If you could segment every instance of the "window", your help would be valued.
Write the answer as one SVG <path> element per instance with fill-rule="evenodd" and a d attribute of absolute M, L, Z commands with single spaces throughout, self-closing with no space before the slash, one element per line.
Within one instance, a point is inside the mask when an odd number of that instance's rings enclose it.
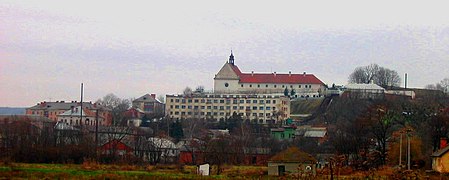
<path fill-rule="evenodd" d="M 266 85 L 266 88 L 268 88 L 268 85 Z"/>
<path fill-rule="evenodd" d="M 239 108 L 237 106 L 233 106 L 233 110 L 237 110 Z"/>
<path fill-rule="evenodd" d="M 179 103 L 181 101 L 178 99 L 176 99 L 175 102 Z"/>
<path fill-rule="evenodd" d="M 201 99 L 201 103 L 205 103 L 205 100 L 203 99 Z"/>
<path fill-rule="evenodd" d="M 261 106 L 260 105 L 259 110 L 264 110 L 264 108 L 265 107 Z"/>
<path fill-rule="evenodd" d="M 242 110 L 244 109 L 244 106 L 240 106 L 239 109 Z"/>
<path fill-rule="evenodd" d="M 194 102 L 197 103 L 200 101 L 197 99 L 195 99 Z"/>
<path fill-rule="evenodd" d="M 301 85 L 299 85 L 299 88 L 301 88 Z"/>
<path fill-rule="evenodd" d="M 244 100 L 240 100 L 240 103 L 243 104 L 244 102 Z"/>
<path fill-rule="evenodd" d="M 174 102 L 174 100 L 172 99 L 170 99 L 170 102 Z"/>
<path fill-rule="evenodd" d="M 225 83 L 224 86 L 227 87 L 230 85 L 227 83 Z"/>
<path fill-rule="evenodd" d="M 274 88 L 277 88 L 277 85 L 274 85 Z"/>
<path fill-rule="evenodd" d="M 286 85 L 282 85 L 282 88 L 286 87 L 284 86 Z"/>
<path fill-rule="evenodd" d="M 215 103 L 218 103 L 218 100 L 216 99 L 215 98 L 213 102 Z"/>
<path fill-rule="evenodd" d="M 192 103 L 192 99 L 188 99 L 188 103 Z"/>
<path fill-rule="evenodd" d="M 218 106 L 213 106 L 214 109 L 218 109 Z"/>
<path fill-rule="evenodd" d="M 220 100 L 220 103 L 224 103 L 224 100 Z"/>
<path fill-rule="evenodd" d="M 247 105 L 248 104 L 251 103 L 251 100 L 246 100 Z"/>
<path fill-rule="evenodd" d="M 181 109 L 185 109 L 186 107 L 187 106 L 183 105 L 182 104 Z"/>
<path fill-rule="evenodd" d="M 266 107 L 266 110 L 271 110 L 271 107 Z"/>
<path fill-rule="evenodd" d="M 205 106 L 201 106 L 201 109 L 205 109 Z"/>
<path fill-rule="evenodd" d="M 186 100 L 184 99 L 182 99 L 182 103 L 186 103 Z"/>
<path fill-rule="evenodd" d="M 198 109 L 200 107 L 198 106 L 194 106 L 194 109 Z"/>
<path fill-rule="evenodd" d="M 257 106 L 253 106 L 252 110 L 253 108 L 253 110 L 257 110 Z"/>
<path fill-rule="evenodd" d="M 252 116 L 256 117 L 257 115 L 257 113 L 252 113 Z"/>
<path fill-rule="evenodd" d="M 242 89 L 244 86 L 242 83 L 241 85 Z"/>
<path fill-rule="evenodd" d="M 226 104 L 230 104 L 231 100 L 227 99 L 226 102 Z"/>
<path fill-rule="evenodd" d="M 276 100 L 273 100 L 273 104 L 276 104 Z"/>
<path fill-rule="evenodd" d="M 260 104 L 264 104 L 264 100 L 260 100 L 259 102 Z"/>
<path fill-rule="evenodd" d="M 266 100 L 266 103 L 271 103 L 271 100 Z"/>
<path fill-rule="evenodd" d="M 224 106 L 220 106 L 220 110 L 224 110 Z"/>
<path fill-rule="evenodd" d="M 257 104 L 257 100 L 253 100 L 253 103 L 256 104 Z"/>
<path fill-rule="evenodd" d="M 260 88 L 260 85 L 257 85 L 258 88 Z"/>
<path fill-rule="evenodd" d="M 229 110 L 231 109 L 231 106 L 226 106 L 226 109 Z"/>
<path fill-rule="evenodd" d="M 192 109 L 192 105 L 191 107 L 189 104 L 188 109 Z"/>
<path fill-rule="evenodd" d="M 211 109 L 212 107 L 211 106 L 207 106 L 207 109 Z"/>
<path fill-rule="evenodd" d="M 236 99 L 234 99 L 233 102 L 233 104 L 238 104 L 238 100 Z"/>
<path fill-rule="evenodd" d="M 252 84 L 250 84 L 249 87 L 252 87 Z"/>
<path fill-rule="evenodd" d="M 173 109 L 173 105 L 170 105 L 170 108 Z"/>
<path fill-rule="evenodd" d="M 293 88 L 293 85 L 290 85 L 290 88 Z"/>

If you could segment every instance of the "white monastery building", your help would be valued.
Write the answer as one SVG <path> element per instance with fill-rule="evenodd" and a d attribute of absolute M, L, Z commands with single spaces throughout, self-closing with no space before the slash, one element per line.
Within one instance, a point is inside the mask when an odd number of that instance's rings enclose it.
<path fill-rule="evenodd" d="M 242 73 L 239 68 L 235 65 L 233 53 L 231 52 L 229 59 L 215 76 L 214 81 L 214 93 L 229 94 L 241 93 L 258 94 L 262 93 L 265 94 L 283 94 L 286 88 L 290 91 L 293 89 L 298 95 L 318 95 L 325 90 L 324 83 L 313 74 L 293 74 L 290 72 L 287 74 L 277 74 L 276 72 L 270 73 Z"/>

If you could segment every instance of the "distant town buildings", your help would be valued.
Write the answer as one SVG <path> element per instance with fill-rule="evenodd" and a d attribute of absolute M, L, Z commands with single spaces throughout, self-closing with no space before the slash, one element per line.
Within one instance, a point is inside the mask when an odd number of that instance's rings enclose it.
<path fill-rule="evenodd" d="M 163 115 L 164 113 L 164 104 L 161 102 L 156 98 L 156 94 L 146 94 L 132 101 L 132 106 L 141 110 L 144 114 L 149 115 Z"/>
<path fill-rule="evenodd" d="M 26 109 L 26 115 L 35 115 L 39 116 L 46 117 L 56 122 L 63 117 L 70 121 L 68 117 L 70 113 L 78 107 L 81 107 L 81 103 L 76 101 L 66 102 L 65 101 L 47 102 L 44 101 L 39 103 L 36 105 Z M 112 123 L 112 119 L 111 110 L 96 103 L 87 102 L 83 102 L 83 108 L 96 115 L 98 111 L 98 116 L 103 118 L 103 125 L 109 125 Z M 58 115 L 65 113 L 64 117 Z M 83 123 L 86 121 L 83 119 Z M 76 122 L 75 120 L 71 122 Z"/>
<path fill-rule="evenodd" d="M 57 121 L 67 123 L 68 125 L 72 125 L 76 126 L 80 125 L 95 126 L 97 121 L 98 121 L 98 125 L 108 125 L 103 116 L 96 113 L 88 109 L 83 107 L 83 111 L 81 111 L 81 106 L 80 106 L 73 108 L 62 113 L 58 115 L 57 116 Z"/>

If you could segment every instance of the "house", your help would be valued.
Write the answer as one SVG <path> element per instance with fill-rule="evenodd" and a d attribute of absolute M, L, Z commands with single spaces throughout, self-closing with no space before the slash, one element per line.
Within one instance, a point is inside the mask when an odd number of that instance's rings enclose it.
<path fill-rule="evenodd" d="M 146 94 L 132 101 L 132 106 L 141 110 L 147 115 L 152 116 L 163 116 L 164 114 L 164 109 L 165 105 L 161 101 L 156 98 L 156 94 Z"/>
<path fill-rule="evenodd" d="M 449 147 L 447 141 L 447 139 L 441 139 L 440 142 L 440 149 L 432 154 L 431 156 L 432 158 L 432 169 L 440 173 L 449 173 Z"/>
<path fill-rule="evenodd" d="M 317 160 L 313 156 L 302 151 L 296 147 L 291 147 L 277 154 L 271 158 L 268 162 L 268 175 L 282 176 L 286 173 L 309 173 L 316 174 L 316 168 Z"/>
<path fill-rule="evenodd" d="M 272 128 L 271 130 L 271 134 L 275 139 L 282 140 L 291 139 L 295 138 L 295 132 L 296 126 L 284 126 L 281 128 Z"/>
<path fill-rule="evenodd" d="M 35 115 L 43 117 L 46 117 L 54 121 L 58 121 L 58 115 L 59 115 L 65 112 L 81 106 L 81 103 L 76 101 L 67 102 L 63 101 L 49 102 L 44 101 L 42 102 L 41 102 L 36 105 L 26 109 L 26 115 Z M 97 103 L 87 102 L 83 102 L 82 105 L 83 109 L 85 108 L 93 112 L 93 113 L 97 113 L 98 111 L 98 115 L 104 117 L 105 119 L 105 123 L 109 125 L 112 123 L 112 110 L 101 105 Z"/>
<path fill-rule="evenodd" d="M 276 94 L 284 94 L 285 88 L 289 91 L 295 91 L 299 95 L 308 96 L 312 97 L 314 95 L 316 96 L 323 92 L 325 88 L 324 83 L 313 74 L 306 74 L 306 72 L 301 74 L 287 73 L 283 74 L 274 72 L 272 73 L 243 73 L 235 63 L 234 55 L 231 53 L 229 59 L 214 77 L 214 93 L 225 93 L 223 94 L 241 93 Z"/>
<path fill-rule="evenodd" d="M 150 137 L 152 138 L 148 138 L 149 154 L 149 161 L 155 163 L 164 162 L 162 163 L 167 163 L 176 162 L 177 158 L 179 154 L 179 150 L 175 143 L 173 143 L 170 139 L 164 138 L 154 137 Z"/>
<path fill-rule="evenodd" d="M 108 124 L 103 116 L 90 110 L 87 108 L 82 108 L 83 110 L 81 111 L 81 106 L 78 106 L 66 111 L 63 113 L 57 115 L 57 121 L 67 123 L 68 125 L 83 126 L 81 125 L 90 126 L 95 126 L 98 121 L 98 125 L 102 125 L 103 126 Z"/>
<path fill-rule="evenodd" d="M 131 145 L 126 144 L 123 140 L 113 139 L 109 141 L 100 146 L 98 149 L 101 155 L 105 156 L 112 155 L 118 157 L 129 157 L 133 155 L 133 148 L 131 148 Z"/>
<path fill-rule="evenodd" d="M 316 139 L 320 142 L 318 143 L 323 143 L 327 138 L 327 128 L 325 127 L 313 127 L 309 125 L 305 125 L 303 126 L 299 126 L 296 130 L 295 135 L 299 137 L 309 138 L 314 139 Z"/>

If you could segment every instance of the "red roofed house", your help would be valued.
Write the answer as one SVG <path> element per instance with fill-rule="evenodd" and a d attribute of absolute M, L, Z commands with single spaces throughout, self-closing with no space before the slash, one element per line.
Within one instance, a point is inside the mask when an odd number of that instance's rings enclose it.
<path fill-rule="evenodd" d="M 271 94 L 276 93 L 283 93 L 286 87 L 290 92 L 293 88 L 297 94 L 318 94 L 324 90 L 324 83 L 313 74 L 293 74 L 290 71 L 288 74 L 266 73 L 242 73 L 238 67 L 234 63 L 234 57 L 232 51 L 229 60 L 214 77 L 214 93 L 246 93 L 250 92 Z"/>

